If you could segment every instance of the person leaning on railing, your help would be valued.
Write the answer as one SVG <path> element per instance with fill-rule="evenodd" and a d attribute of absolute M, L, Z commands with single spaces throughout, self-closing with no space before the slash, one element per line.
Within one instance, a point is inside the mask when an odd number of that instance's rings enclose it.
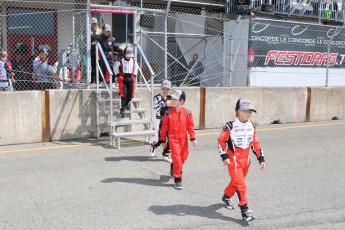
<path fill-rule="evenodd" d="M 120 48 L 116 45 L 115 40 L 115 39 L 111 34 L 111 29 L 110 25 L 106 24 L 102 27 L 103 32 L 99 37 L 97 40 L 102 48 L 107 61 L 109 65 L 110 68 L 114 65 L 113 52 L 118 51 L 120 51 Z M 110 81 L 110 74 L 107 69 L 105 61 L 101 56 L 100 59 L 100 67 L 106 82 L 107 83 L 111 82 Z M 98 80 L 102 81 L 102 77 L 100 75 Z M 115 77 L 113 74 L 113 78 L 112 81 L 115 82 Z"/>
<path fill-rule="evenodd" d="M 47 45 L 40 45 L 38 49 L 39 53 L 39 60 L 36 60 L 33 67 L 34 73 L 33 78 L 34 84 L 35 82 L 36 89 L 41 90 L 49 89 L 53 89 L 54 77 L 57 71 L 57 67 L 58 63 L 57 62 L 52 66 L 48 64 L 48 58 L 51 51 L 50 47 Z"/>

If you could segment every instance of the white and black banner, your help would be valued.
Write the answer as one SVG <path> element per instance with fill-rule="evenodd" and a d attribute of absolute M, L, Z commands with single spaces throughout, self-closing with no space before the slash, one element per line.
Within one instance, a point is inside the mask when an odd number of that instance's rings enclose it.
<path fill-rule="evenodd" d="M 264 67 L 325 67 L 329 62 L 329 66 L 341 68 L 345 67 L 345 33 L 344 29 L 338 29 L 335 27 L 316 25 L 275 21 L 261 20 L 252 20 L 250 24 L 249 39 L 248 62 L 249 66 Z M 330 53 L 326 52 L 330 43 Z"/>

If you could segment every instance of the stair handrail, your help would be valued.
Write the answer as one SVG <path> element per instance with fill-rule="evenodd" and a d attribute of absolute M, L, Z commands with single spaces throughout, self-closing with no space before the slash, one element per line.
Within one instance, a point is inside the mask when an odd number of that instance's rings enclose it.
<path fill-rule="evenodd" d="M 100 44 L 98 43 L 96 43 L 96 48 L 95 46 L 96 52 L 96 85 L 97 97 L 99 97 L 99 73 L 101 73 L 102 78 L 105 85 L 108 93 L 109 93 L 109 97 L 110 111 L 109 110 L 110 116 L 108 121 L 109 123 L 110 124 L 113 122 L 113 97 L 112 82 L 112 78 L 113 72 L 109 64 L 102 48 Z M 109 88 L 106 83 L 104 74 L 103 74 L 99 65 L 98 61 L 100 58 L 101 57 L 102 57 L 107 69 L 110 76 L 110 81 Z M 110 125 L 110 132 L 114 131 L 113 130 L 112 126 Z M 97 104 L 97 113 L 98 111 L 98 102 Z M 99 128 L 99 123 L 98 125 L 98 130 Z M 100 53 L 101 55 L 100 57 L 99 55 Z M 99 122 L 98 120 L 97 118 L 97 122 Z"/>
<path fill-rule="evenodd" d="M 155 74 L 145 54 L 142 49 L 142 47 L 138 44 L 136 44 L 137 48 L 137 49 L 142 57 L 148 68 L 150 72 L 151 76 L 151 91 L 147 83 L 147 86 L 151 94 L 151 103 L 150 116 L 151 124 L 153 121 L 153 114 L 152 110 L 153 106 L 153 99 L 154 97 L 153 92 L 154 78 Z"/>
<path fill-rule="evenodd" d="M 151 94 L 151 90 L 149 85 L 148 84 L 147 80 L 146 80 L 141 68 L 139 66 L 138 69 L 140 73 L 141 77 L 143 80 L 145 85 L 148 89 Z"/>

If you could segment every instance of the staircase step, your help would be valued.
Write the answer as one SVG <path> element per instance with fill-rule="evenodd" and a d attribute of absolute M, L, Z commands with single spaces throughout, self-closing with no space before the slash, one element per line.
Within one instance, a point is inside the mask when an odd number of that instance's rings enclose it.
<path fill-rule="evenodd" d="M 155 131 L 153 130 L 143 130 L 141 131 L 125 132 L 113 132 L 111 135 L 115 138 L 123 137 L 134 136 L 141 136 L 154 135 Z"/>
<path fill-rule="evenodd" d="M 130 101 L 133 103 L 136 103 L 141 102 L 144 100 L 140 98 L 134 98 Z M 98 99 L 98 101 L 104 103 L 104 102 L 108 102 L 111 100 L 108 98 L 102 98 Z M 113 97 L 113 101 L 115 102 L 119 102 L 121 100 L 118 98 L 114 99 Z"/>
<path fill-rule="evenodd" d="M 105 85 L 100 85 L 99 90 L 100 93 L 108 92 L 107 87 L 106 89 Z M 112 88 L 112 92 L 117 93 L 119 92 L 119 88 Z M 89 87 L 92 89 L 96 89 L 97 91 L 96 87 Z M 109 90 L 110 92 L 110 87 Z"/>
<path fill-rule="evenodd" d="M 117 120 L 113 122 L 112 121 L 112 126 L 122 126 L 138 124 L 150 124 L 150 120 L 144 119 L 131 120 L 129 119 L 121 119 Z"/>
<path fill-rule="evenodd" d="M 137 113 L 141 114 L 139 113 L 145 113 L 149 110 L 140 108 L 139 109 L 127 110 L 125 110 L 125 114 Z M 113 113 L 116 114 L 120 114 L 120 109 L 113 109 Z M 107 115 L 108 113 L 109 115 L 109 111 L 107 110 L 103 112 Z"/>

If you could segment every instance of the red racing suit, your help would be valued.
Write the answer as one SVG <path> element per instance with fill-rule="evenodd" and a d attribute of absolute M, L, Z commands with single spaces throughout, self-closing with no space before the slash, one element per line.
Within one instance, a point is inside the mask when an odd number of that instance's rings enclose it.
<path fill-rule="evenodd" d="M 239 206 L 243 206 L 248 204 L 246 196 L 247 187 L 245 181 L 245 177 L 248 171 L 250 165 L 250 161 L 249 157 L 250 149 L 253 151 L 260 163 L 265 161 L 263 153 L 261 149 L 254 124 L 252 122 L 248 121 L 244 123 L 237 118 L 233 121 L 227 122 L 222 131 L 218 139 L 218 145 L 219 153 L 222 157 L 223 161 L 230 158 L 230 164 L 228 165 L 228 169 L 231 179 L 230 184 L 225 188 L 224 194 L 230 197 L 237 193 L 239 200 Z"/>
<path fill-rule="evenodd" d="M 171 155 L 173 162 L 173 178 L 182 178 L 182 166 L 189 154 L 187 132 L 191 141 L 195 140 L 194 124 L 192 112 L 188 109 L 182 107 L 180 111 L 173 107 L 167 109 L 165 113 L 162 121 L 162 125 L 160 133 L 160 141 L 164 144 L 167 136 L 170 148 Z"/>

